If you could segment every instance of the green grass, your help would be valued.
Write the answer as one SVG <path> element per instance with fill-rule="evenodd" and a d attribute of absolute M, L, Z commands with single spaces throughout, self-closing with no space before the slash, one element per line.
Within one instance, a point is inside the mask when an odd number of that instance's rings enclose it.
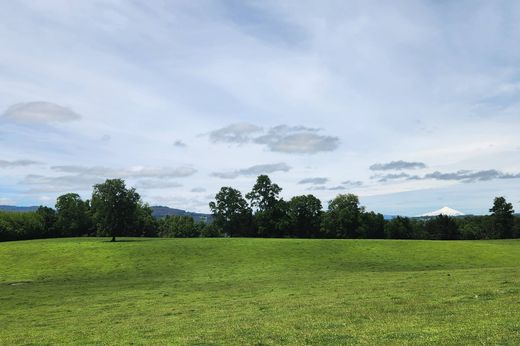
<path fill-rule="evenodd" d="M 520 345 L 520 241 L 452 241 L 289 240 L 279 239 L 128 239 L 114 244 L 98 237 L 0 243 L 0 344 L 252 344 L 509 344 Z"/>

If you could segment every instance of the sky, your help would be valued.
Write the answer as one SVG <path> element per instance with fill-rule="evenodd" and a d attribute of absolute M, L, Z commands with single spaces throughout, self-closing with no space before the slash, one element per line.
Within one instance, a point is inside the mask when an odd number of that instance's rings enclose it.
<path fill-rule="evenodd" d="M 417 215 L 447 206 L 466 213 L 487 214 L 495 196 L 504 196 L 520 211 L 520 1 L 115 1 L 0 1 L 0 204 L 53 206 L 58 195 L 74 191 L 89 199 L 93 185 L 109 178 L 122 178 L 139 192 L 146 203 L 208 213 L 208 204 L 222 186 L 232 186 L 248 193 L 259 174 L 267 174 L 283 188 L 283 198 L 312 193 L 326 203 L 340 193 L 357 193 L 366 209 L 388 214 Z"/>

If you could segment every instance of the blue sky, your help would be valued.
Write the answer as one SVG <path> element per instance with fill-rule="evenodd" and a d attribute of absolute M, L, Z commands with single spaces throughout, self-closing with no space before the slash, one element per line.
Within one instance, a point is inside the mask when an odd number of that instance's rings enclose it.
<path fill-rule="evenodd" d="M 146 202 L 197 211 L 208 211 L 207 205 L 221 186 L 235 186 L 245 193 L 251 188 L 257 174 L 266 173 L 284 188 L 283 197 L 313 193 L 325 203 L 339 193 L 357 193 L 367 208 L 389 214 L 415 215 L 447 206 L 469 213 L 486 213 L 496 195 L 504 195 L 520 210 L 520 2 L 509 1 L 159 1 L 3 1 L 0 10 L 0 204 L 52 205 L 59 194 L 74 191 L 88 199 L 92 185 L 107 178 L 121 177 L 137 188 Z"/>

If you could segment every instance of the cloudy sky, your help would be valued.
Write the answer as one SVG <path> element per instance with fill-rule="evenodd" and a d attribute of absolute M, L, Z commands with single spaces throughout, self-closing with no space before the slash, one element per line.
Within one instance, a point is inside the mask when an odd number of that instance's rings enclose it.
<path fill-rule="evenodd" d="M 325 203 L 339 193 L 357 193 L 368 209 L 390 214 L 415 215 L 447 206 L 469 213 L 486 213 L 494 196 L 503 195 L 520 208 L 520 1 L 226 1 L 17 1 L 0 2 L 0 204 L 52 205 L 59 194 L 74 191 L 88 199 L 92 185 L 111 177 L 122 177 L 139 191 L 146 202 L 196 211 L 208 212 L 208 203 L 221 186 L 234 186 L 247 193 L 258 174 L 266 173 L 283 188 L 283 196 L 313 193 Z"/>

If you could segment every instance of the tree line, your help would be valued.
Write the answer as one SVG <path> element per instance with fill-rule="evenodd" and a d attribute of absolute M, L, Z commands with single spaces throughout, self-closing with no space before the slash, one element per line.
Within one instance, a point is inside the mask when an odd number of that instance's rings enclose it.
<path fill-rule="evenodd" d="M 292 197 L 288 202 L 280 197 L 281 187 L 271 181 L 267 175 L 260 175 L 251 191 L 243 196 L 240 191 L 231 187 L 222 187 L 210 204 L 216 226 L 225 234 L 230 236 L 253 237 L 337 238 L 364 239 L 429 239 L 444 240 L 467 239 L 491 239 L 516 238 L 520 237 L 520 219 L 514 216 L 513 206 L 502 197 L 495 198 L 490 216 L 473 216 L 454 218 L 443 215 L 432 218 L 419 218 L 397 217 L 387 221 L 381 213 L 368 212 L 360 205 L 359 198 L 353 194 L 340 194 L 330 201 L 326 210 L 323 210 L 321 201 L 311 194 Z"/>
<path fill-rule="evenodd" d="M 58 197 L 54 208 L 40 206 L 37 211 L 32 213 L 0 212 L 0 241 L 61 237 L 90 236 L 109 236 L 114 242 L 118 236 L 174 237 L 274 237 L 319 238 L 382 239 L 436 239 L 440 240 L 520 238 L 520 218 L 515 217 L 512 205 L 502 197 L 495 198 L 490 216 L 473 216 L 454 218 L 443 215 L 425 219 L 397 217 L 387 221 L 381 213 L 368 212 L 360 205 L 359 198 L 352 194 L 340 194 L 330 201 L 325 211 L 322 206 L 321 201 L 311 194 L 296 196 L 287 201 L 280 197 L 282 188 L 271 181 L 267 175 L 259 175 L 250 193 L 243 194 L 233 187 L 222 187 L 209 205 L 215 222 L 208 224 L 202 222 L 196 223 L 190 216 L 169 216 L 159 219 L 153 218 L 151 208 L 143 202 L 134 188 L 127 188 L 123 179 L 110 179 L 94 186 L 91 198 L 83 201 L 77 193 L 68 193 Z"/>

